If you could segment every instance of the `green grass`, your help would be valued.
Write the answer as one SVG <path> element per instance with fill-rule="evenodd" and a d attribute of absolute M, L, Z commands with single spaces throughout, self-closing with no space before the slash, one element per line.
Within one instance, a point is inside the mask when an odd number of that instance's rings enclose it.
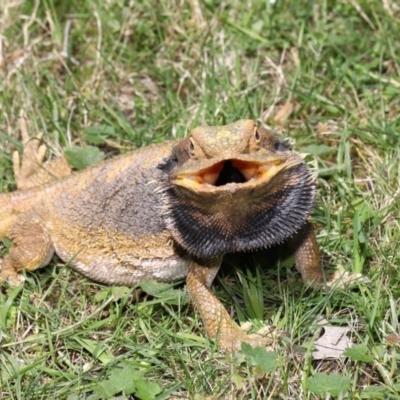
<path fill-rule="evenodd" d="M 185 298 L 182 283 L 166 295 L 149 296 L 138 289 L 107 288 L 83 278 L 55 259 L 51 267 L 28 275 L 24 288 L 0 288 L 0 399 L 71 399 L 120 398 L 157 398 L 320 399 L 333 397 L 317 393 L 314 384 L 320 375 L 327 381 L 336 373 L 349 378 L 349 390 L 337 398 L 400 399 L 399 319 L 400 277 L 400 150 L 400 9 L 395 1 L 312 1 L 278 0 L 275 5 L 265 1 L 139 1 L 51 0 L 16 2 L 0 1 L 0 192 L 14 190 L 11 154 L 21 148 L 17 116 L 24 112 L 32 136 L 42 132 L 52 158 L 75 146 L 96 145 L 109 157 L 136 147 L 174 137 L 183 137 L 192 126 L 225 124 L 241 118 L 251 118 L 270 125 L 295 142 L 296 151 L 308 153 L 307 160 L 318 175 L 318 200 L 313 214 L 324 263 L 367 275 L 372 284 L 345 291 L 306 291 L 296 271 L 285 264 L 274 266 L 261 254 L 248 254 L 235 259 L 236 269 L 226 262 L 213 288 L 237 321 L 252 320 L 257 327 L 269 322 L 288 334 L 277 343 L 274 371 L 268 372 L 265 355 L 246 353 L 232 357 L 220 353 L 213 342 L 205 338 L 203 327 Z M 315 361 L 311 357 L 311 343 L 318 335 L 317 319 L 322 315 L 333 326 L 350 327 L 352 342 L 365 345 L 371 358 Z M 130 375 L 134 388 L 117 381 Z M 64 35 L 68 21 L 72 22 L 68 36 Z"/>

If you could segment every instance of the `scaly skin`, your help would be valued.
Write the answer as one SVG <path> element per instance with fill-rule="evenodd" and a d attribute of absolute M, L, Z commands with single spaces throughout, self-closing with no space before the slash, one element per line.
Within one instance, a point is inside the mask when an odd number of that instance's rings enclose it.
<path fill-rule="evenodd" d="M 210 288 L 225 253 L 256 249 L 287 241 L 295 256 L 297 268 L 306 282 L 315 285 L 323 282 L 318 250 L 309 216 L 314 202 L 315 184 L 302 158 L 294 153 L 271 132 L 257 127 L 253 121 L 243 120 L 221 127 L 201 127 L 193 130 L 189 138 L 152 145 L 112 159 L 73 175 L 63 159 L 43 164 L 44 152 L 38 140 L 30 141 L 25 133 L 25 148 L 21 163 L 18 156 L 14 155 L 17 186 L 23 189 L 9 194 L 0 195 L 0 237 L 8 237 L 13 242 L 10 251 L 1 264 L 1 277 L 14 285 L 23 281 L 22 270 L 32 271 L 48 264 L 54 252 L 71 267 L 93 280 L 112 285 L 134 285 L 145 279 L 169 282 L 186 277 L 188 291 L 196 310 L 202 318 L 208 335 L 217 339 L 221 348 L 227 351 L 238 350 L 242 341 L 257 345 L 267 344 L 269 339 L 258 334 L 249 335 L 235 324 Z"/>

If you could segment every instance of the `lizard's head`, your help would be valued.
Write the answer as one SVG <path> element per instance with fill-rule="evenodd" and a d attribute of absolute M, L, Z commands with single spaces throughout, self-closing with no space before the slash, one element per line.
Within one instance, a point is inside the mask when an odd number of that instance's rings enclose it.
<path fill-rule="evenodd" d="M 190 136 L 179 143 L 175 148 L 170 158 L 160 167 L 166 174 L 168 185 L 164 198 L 167 211 L 165 215 L 166 224 L 173 237 L 185 250 L 198 257 L 207 258 L 231 252 L 249 250 L 265 247 L 281 242 L 293 234 L 304 224 L 312 209 L 315 195 L 315 183 L 302 158 L 294 153 L 270 131 L 259 127 L 251 120 L 241 120 L 229 125 L 217 127 L 200 127 L 191 131 Z"/>

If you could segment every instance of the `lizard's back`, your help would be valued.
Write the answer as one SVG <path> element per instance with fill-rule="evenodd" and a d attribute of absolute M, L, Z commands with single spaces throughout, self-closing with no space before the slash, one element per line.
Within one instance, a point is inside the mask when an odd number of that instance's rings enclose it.
<path fill-rule="evenodd" d="M 131 284 L 141 279 L 152 276 L 152 267 L 159 280 L 170 280 L 185 276 L 186 266 L 177 263 L 170 237 L 164 226 L 160 209 L 162 171 L 158 167 L 161 161 L 170 155 L 174 142 L 172 141 L 146 147 L 112 159 L 50 185 L 25 191 L 20 191 L 0 196 L 0 221 L 6 221 L 0 224 L 0 236 L 6 236 L 21 220 L 29 227 L 29 221 L 39 219 L 44 231 L 49 235 L 55 251 L 63 261 L 67 262 L 75 269 L 96 280 L 108 283 Z M 161 264 L 171 268 L 160 268 Z"/>

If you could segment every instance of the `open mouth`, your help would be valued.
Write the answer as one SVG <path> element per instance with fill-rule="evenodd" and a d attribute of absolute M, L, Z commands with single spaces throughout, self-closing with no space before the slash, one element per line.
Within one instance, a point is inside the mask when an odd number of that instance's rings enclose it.
<path fill-rule="evenodd" d="M 215 187 L 221 187 L 230 184 L 243 184 L 261 179 L 268 178 L 276 169 L 275 163 L 269 163 L 269 164 L 246 161 L 234 159 L 221 161 L 207 168 L 201 170 L 194 174 L 182 174 L 178 179 L 183 180 L 190 184 L 196 184 Z"/>

